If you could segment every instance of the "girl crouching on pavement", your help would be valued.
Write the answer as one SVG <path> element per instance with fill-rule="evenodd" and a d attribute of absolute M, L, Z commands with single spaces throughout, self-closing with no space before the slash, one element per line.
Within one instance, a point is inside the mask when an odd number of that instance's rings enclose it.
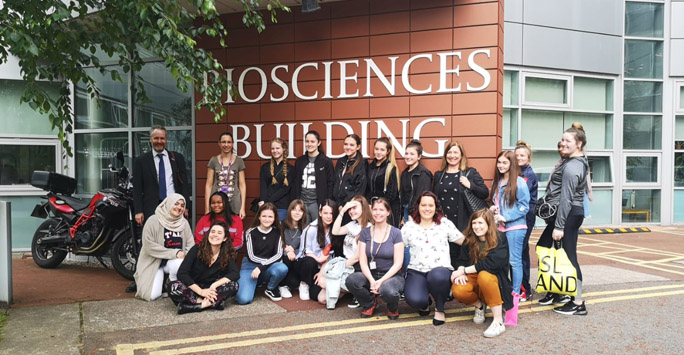
<path fill-rule="evenodd" d="M 288 207 L 286 217 L 283 222 L 283 229 L 285 240 L 285 245 L 282 262 L 288 267 L 288 272 L 286 277 L 281 283 L 279 290 L 283 298 L 292 298 L 292 290 L 299 286 L 299 282 L 293 269 L 293 265 L 296 259 L 297 252 L 300 247 L 302 236 L 302 232 L 307 225 L 306 216 L 306 207 L 302 200 L 296 199 L 291 202 Z"/>
<path fill-rule="evenodd" d="M 207 308 L 219 310 L 224 310 L 226 299 L 236 296 L 238 288 L 239 271 L 235 261 L 236 254 L 229 236 L 229 229 L 225 222 L 215 221 L 211 226 L 206 236 L 199 244 L 192 247 L 184 259 L 178 271 L 178 280 L 172 283 L 169 295 L 178 308 L 178 314 L 193 312 L 199 312 Z"/>
<path fill-rule="evenodd" d="M 391 214 L 391 206 L 383 197 L 374 200 L 372 207 L 372 216 L 375 223 L 372 227 L 361 230 L 359 242 L 359 261 L 361 272 L 355 272 L 347 278 L 346 283 L 348 289 L 363 308 L 361 317 L 366 318 L 371 317 L 377 305 L 377 295 L 387 303 L 387 315 L 389 319 L 395 320 L 399 317 L 398 306 L 399 297 L 404 290 L 405 281 L 400 271 L 402 267 L 404 252 L 404 246 L 401 231 L 387 222 Z"/>
<path fill-rule="evenodd" d="M 462 245 L 457 263 L 457 268 L 452 274 L 451 279 L 453 283 L 452 290 L 453 295 L 458 301 L 467 305 L 474 305 L 475 311 L 473 322 L 477 324 L 485 323 L 485 311 L 487 305 L 492 309 L 493 321 L 488 329 L 484 333 L 484 337 L 495 337 L 503 333 L 505 329 L 502 315 L 503 309 L 509 309 L 513 306 L 511 282 L 508 278 L 509 268 L 509 254 L 506 236 L 502 233 L 497 233 L 493 215 L 488 209 L 482 209 L 471 215 L 469 224 L 465 232 L 465 240 Z"/>
<path fill-rule="evenodd" d="M 265 294 L 273 301 L 281 301 L 282 297 L 278 288 L 279 284 L 285 277 L 288 271 L 287 266 L 281 262 L 283 251 L 283 235 L 278 216 L 277 208 L 273 203 L 267 202 L 260 207 L 250 229 L 245 234 L 246 254 L 242 261 L 239 283 L 239 289 L 235 299 L 237 303 L 243 305 L 251 303 L 255 295 L 255 291 L 258 284 L 266 284 Z"/>

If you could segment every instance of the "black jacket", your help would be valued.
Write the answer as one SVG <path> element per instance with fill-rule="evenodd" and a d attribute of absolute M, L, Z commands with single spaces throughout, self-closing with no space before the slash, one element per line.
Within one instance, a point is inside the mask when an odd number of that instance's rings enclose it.
<path fill-rule="evenodd" d="M 132 175 L 133 191 L 134 213 L 143 213 L 145 221 L 155 213 L 155 209 L 160 204 L 159 195 L 158 177 L 153 155 L 154 150 L 143 154 L 135 158 Z M 184 157 L 179 153 L 167 150 L 172 170 L 172 174 L 175 192 L 184 196 L 186 204 L 186 209 L 190 211 L 190 190 L 191 184 L 188 178 Z"/>
<path fill-rule="evenodd" d="M 198 245 L 194 245 L 188 252 L 178 270 L 177 276 L 180 281 L 188 287 L 195 284 L 202 288 L 208 288 L 214 282 L 221 278 L 225 277 L 232 281 L 237 281 L 239 278 L 239 269 L 234 260 L 231 259 L 226 270 L 220 270 L 220 261 L 217 261 L 209 267 L 198 258 Z"/>
<path fill-rule="evenodd" d="M 334 176 L 334 171 L 331 159 L 321 153 L 316 157 L 314 162 L 315 168 L 316 190 L 317 200 L 319 204 L 324 203 L 325 199 L 332 198 L 333 194 Z M 295 163 L 293 178 L 291 181 L 290 200 L 301 198 L 302 184 L 302 173 L 309 162 L 308 153 L 298 157 Z"/>
<path fill-rule="evenodd" d="M 463 233 L 468 225 L 469 218 L 472 212 L 465 196 L 464 191 L 465 187 L 461 185 L 457 193 L 456 201 L 458 206 L 456 216 L 447 216 L 456 226 Z M 489 194 L 489 190 L 485 184 L 483 179 L 476 169 L 469 166 L 465 171 L 461 172 L 465 177 L 467 174 L 467 178 L 471 184 L 470 189 L 474 195 L 484 200 L 488 198 Z M 433 192 L 440 198 L 440 191 L 438 191 L 438 186 L 444 174 L 445 170 L 441 170 L 435 173 L 434 182 L 434 188 Z"/>
<path fill-rule="evenodd" d="M 497 246 L 488 253 L 485 258 L 474 264 L 477 272 L 486 271 L 496 276 L 498 280 L 499 288 L 503 302 L 504 311 L 513 308 L 512 285 L 508 277 L 509 271 L 509 253 L 507 239 L 504 233 L 497 232 L 498 236 L 498 241 Z M 467 267 L 473 264 L 470 259 L 468 246 L 464 243 L 461 248 L 460 254 L 454 267 L 457 268 L 461 266 Z"/>
<path fill-rule="evenodd" d="M 390 222 L 393 226 L 398 226 L 401 218 L 400 210 L 399 189 L 396 172 L 397 167 L 392 167 L 389 179 L 385 185 L 385 180 L 388 165 L 388 161 L 386 160 L 378 166 L 375 159 L 368 165 L 367 182 L 366 197 L 369 203 L 372 203 L 373 199 L 379 197 L 385 198 L 390 204 L 391 209 Z"/>
<path fill-rule="evenodd" d="M 357 151 L 356 157 L 351 159 L 346 155 L 338 160 L 335 169 L 335 180 L 333 193 L 334 199 L 340 207 L 342 206 L 347 202 L 355 195 L 365 195 L 366 189 L 366 174 L 368 163 Z M 349 173 L 351 167 L 357 159 L 361 159 L 354 170 L 353 174 Z"/>
<path fill-rule="evenodd" d="M 288 185 L 284 186 L 285 175 L 283 171 L 284 160 L 275 166 L 273 175 L 275 176 L 277 183 L 273 184 L 270 168 L 270 161 L 262 165 L 260 172 L 260 200 L 266 202 L 271 202 L 275 204 L 278 209 L 288 209 L 290 201 L 290 190 L 293 184 L 293 179 L 294 169 L 292 165 L 288 164 L 286 166 Z"/>
<path fill-rule="evenodd" d="M 409 205 L 409 211 L 417 201 L 418 196 L 425 191 L 431 191 L 433 177 L 431 172 L 421 164 L 419 164 L 413 171 L 409 171 L 408 167 L 401 173 L 401 184 L 400 205 Z"/>

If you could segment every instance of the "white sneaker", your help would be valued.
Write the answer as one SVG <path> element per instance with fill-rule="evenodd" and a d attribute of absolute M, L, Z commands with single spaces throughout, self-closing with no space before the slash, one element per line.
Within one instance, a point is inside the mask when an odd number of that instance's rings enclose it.
<path fill-rule="evenodd" d="M 285 298 L 291 298 L 293 297 L 291 292 L 288 286 L 280 286 L 279 289 L 280 292 L 282 297 Z"/>
<path fill-rule="evenodd" d="M 485 322 L 485 318 L 486 304 L 482 303 L 482 309 L 477 309 L 479 308 L 475 307 L 475 311 L 473 319 L 473 322 L 477 324 L 482 324 Z"/>
<path fill-rule="evenodd" d="M 505 332 L 505 327 L 503 323 L 498 323 L 500 322 L 493 321 L 487 330 L 486 329 L 483 333 L 484 337 L 491 338 L 496 337 L 500 335 Z"/>
<path fill-rule="evenodd" d="M 305 283 L 300 283 L 299 290 L 299 296 L 302 301 L 305 301 L 310 300 L 309 293 L 309 286 Z"/>

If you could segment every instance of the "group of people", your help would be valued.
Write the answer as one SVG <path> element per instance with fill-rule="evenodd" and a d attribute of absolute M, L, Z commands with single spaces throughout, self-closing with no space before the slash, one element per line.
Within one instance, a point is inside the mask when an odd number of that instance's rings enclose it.
<path fill-rule="evenodd" d="M 251 303 L 259 286 L 265 286 L 265 295 L 275 302 L 291 296 L 296 289 L 301 300 L 314 300 L 333 310 L 342 292 L 354 295 L 349 307 L 361 307 L 361 317 L 371 317 L 377 309 L 379 299 L 385 302 L 388 319 L 398 319 L 400 297 L 426 317 L 434 305 L 434 326 L 445 324 L 444 304 L 452 298 L 475 308 L 474 323 L 483 323 L 486 306 L 491 308 L 494 320 L 483 335 L 494 338 L 505 331 L 503 313 L 513 306 L 513 296 L 532 297 L 529 279 L 529 237 L 535 222 L 534 206 L 537 199 L 537 179 L 530 165 L 533 156 L 529 145 L 519 141 L 515 149 L 498 154 L 494 179 L 489 189 L 476 169 L 470 166 L 463 145 L 455 140 L 446 146 L 440 170 L 433 174 L 420 163 L 423 151 L 419 141 L 410 141 L 405 150 L 406 168 L 400 173 L 390 141 L 383 137 L 374 142 L 374 158 L 367 162 L 361 155 L 361 139 L 353 133 L 344 138 L 344 155 L 335 166 L 322 150 L 320 135 L 312 130 L 304 135 L 306 152 L 291 165 L 287 162 L 288 146 L 280 137 L 271 141 L 271 158 L 260 170 L 260 198 L 253 204 L 258 208 L 252 224 L 243 232 L 246 199 L 245 164 L 234 152 L 232 134 L 223 132 L 218 139 L 221 153 L 209 160 L 205 192 L 205 215 L 198 221 L 194 234 L 185 217 L 187 198 L 178 184 L 187 181 L 164 157 L 182 161 L 178 153 L 159 151 L 154 138 L 150 138 L 159 160 L 144 155 L 136 159 L 135 168 L 146 162 L 148 169 L 156 168 L 156 189 L 148 189 L 141 180 L 139 200 L 158 193 L 154 214 L 136 203 L 136 218 L 143 226 L 143 244 L 136 270 L 137 297 L 152 301 L 166 292 L 177 305 L 179 314 L 211 308 L 221 310 L 232 296 L 239 305 Z M 587 314 L 581 295 L 581 274 L 576 255 L 577 234 L 584 217 L 583 200 L 588 178 L 588 165 L 584 150 L 587 140 L 581 125 L 575 124 L 563 133 L 559 160 L 547 185 L 545 200 L 557 204 L 557 213 L 546 220 L 547 225 L 537 245 L 549 246 L 560 239 L 578 274 L 578 295 L 572 298 L 547 293 L 539 303 L 561 305 L 553 310 L 565 314 Z M 236 267 L 236 249 L 245 248 L 240 268 Z M 154 127 L 151 136 L 163 134 L 165 144 L 165 129 Z M 478 199 L 489 203 L 489 208 L 476 208 Z"/>

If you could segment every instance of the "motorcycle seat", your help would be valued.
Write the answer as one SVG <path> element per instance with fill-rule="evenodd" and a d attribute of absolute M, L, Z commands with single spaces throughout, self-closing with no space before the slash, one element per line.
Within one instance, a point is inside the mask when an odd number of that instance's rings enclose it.
<path fill-rule="evenodd" d="M 74 197 L 66 196 L 60 196 L 59 198 L 63 200 L 76 211 L 79 211 L 84 209 L 89 206 L 90 200 L 91 199 L 83 199 Z"/>

